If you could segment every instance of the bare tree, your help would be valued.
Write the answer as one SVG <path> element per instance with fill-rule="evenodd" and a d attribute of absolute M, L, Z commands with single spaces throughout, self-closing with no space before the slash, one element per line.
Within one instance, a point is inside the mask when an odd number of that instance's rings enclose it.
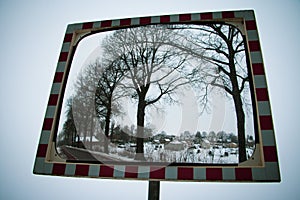
<path fill-rule="evenodd" d="M 64 122 L 62 130 L 59 135 L 58 142 L 59 145 L 74 145 L 76 138 L 76 128 L 74 122 L 72 110 L 72 98 L 68 98 L 70 99 L 67 99 L 66 106 L 67 108 L 65 113 L 66 115 L 66 121 Z"/>
<path fill-rule="evenodd" d="M 227 95 L 233 99 L 236 114 L 239 143 L 239 162 L 243 162 L 247 159 L 246 155 L 245 136 L 245 110 L 247 105 L 249 105 L 250 97 L 247 92 L 249 88 L 249 77 L 248 70 L 245 59 L 245 49 L 243 37 L 240 31 L 232 25 L 218 24 L 208 24 L 206 25 L 201 25 L 179 26 L 175 29 L 183 29 L 187 30 L 184 35 L 186 39 L 185 43 L 178 44 L 173 42 L 172 45 L 182 50 L 195 57 L 205 61 L 206 63 L 199 66 L 197 72 L 197 76 L 193 76 L 192 78 L 200 78 L 202 84 L 201 88 L 202 92 L 201 101 L 205 108 L 208 104 L 209 87 L 218 88 L 226 92 Z"/>
<path fill-rule="evenodd" d="M 175 102 L 175 99 L 172 95 L 178 88 L 183 86 L 189 82 L 183 75 L 177 72 L 184 72 L 186 60 L 190 56 L 182 54 L 171 46 L 163 44 L 167 41 L 172 41 L 181 38 L 177 37 L 176 31 L 168 29 L 164 26 L 145 26 L 147 27 L 142 27 L 118 30 L 104 40 L 103 45 L 104 51 L 106 55 L 112 58 L 119 58 L 122 64 L 128 71 L 125 75 L 124 87 L 132 91 L 131 97 L 137 100 L 137 146 L 135 160 L 145 160 L 144 155 L 143 140 L 144 142 L 144 133 L 145 111 L 148 106 L 153 105 L 162 99 L 167 99 L 171 102 Z"/>
<path fill-rule="evenodd" d="M 117 100 L 123 97 L 123 92 L 119 91 L 120 92 L 115 92 L 120 82 L 123 78 L 125 71 L 126 70 L 122 69 L 118 59 L 109 63 L 108 66 L 103 66 L 101 70 L 101 74 L 98 79 L 99 79 L 96 90 L 95 99 L 95 106 L 96 112 L 99 118 L 104 118 L 105 124 L 104 133 L 106 137 L 104 148 L 104 152 L 108 154 L 108 141 L 110 125 L 110 121 L 113 114 L 117 115 L 121 113 L 121 108 Z M 96 63 L 100 68 L 100 63 Z"/>
<path fill-rule="evenodd" d="M 97 61 L 84 67 L 81 72 L 78 76 L 74 85 L 73 103 L 72 101 L 73 109 L 73 114 L 76 127 L 78 130 L 78 134 L 83 137 L 83 143 L 88 144 L 91 149 L 92 139 L 93 137 L 99 130 L 97 126 L 97 119 L 95 109 L 95 93 L 97 84 L 100 74 L 99 66 Z M 89 144 L 87 141 L 87 137 L 89 137 Z"/>

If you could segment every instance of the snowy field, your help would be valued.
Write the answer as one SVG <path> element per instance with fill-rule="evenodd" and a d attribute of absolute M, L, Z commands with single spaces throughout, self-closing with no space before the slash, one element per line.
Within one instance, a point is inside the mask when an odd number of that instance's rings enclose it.
<path fill-rule="evenodd" d="M 164 144 L 158 144 L 144 143 L 144 155 L 147 161 L 152 162 L 167 162 L 174 163 L 172 162 L 181 163 L 203 163 L 226 164 L 231 164 L 238 163 L 238 148 L 211 148 L 207 149 L 198 147 L 200 146 L 195 145 L 191 147 L 187 147 L 182 150 L 171 150 L 165 149 Z M 135 147 L 131 147 L 125 144 L 124 146 L 120 146 L 114 147 L 111 146 L 110 151 L 111 154 L 116 154 L 120 156 L 120 158 L 124 157 L 128 157 L 133 159 L 135 154 Z"/>
<path fill-rule="evenodd" d="M 148 142 L 150 143 L 144 143 L 144 155 L 147 162 L 156 162 L 181 163 L 218 164 L 238 164 L 238 148 L 227 148 L 220 146 L 216 146 L 208 148 L 201 148 L 201 146 L 196 144 L 192 146 L 185 147 L 181 150 L 172 150 L 168 149 L 168 145 L 160 144 L 155 144 Z M 109 154 L 105 154 L 101 152 L 93 150 L 81 149 L 80 151 L 88 152 L 99 159 L 101 158 L 110 160 L 130 162 L 132 161 L 137 162 L 134 160 L 136 148 L 135 145 L 136 144 L 128 143 L 116 145 L 111 143 L 109 146 Z M 250 157 L 253 153 L 253 149 L 247 148 L 247 153 Z M 79 148 L 69 147 L 75 149 Z"/>

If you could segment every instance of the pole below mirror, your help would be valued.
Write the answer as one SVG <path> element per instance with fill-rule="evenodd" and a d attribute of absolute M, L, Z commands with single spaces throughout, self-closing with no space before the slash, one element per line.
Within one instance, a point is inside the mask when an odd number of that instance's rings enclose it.
<path fill-rule="evenodd" d="M 148 197 L 148 200 L 159 200 L 160 188 L 160 181 L 149 181 Z"/>

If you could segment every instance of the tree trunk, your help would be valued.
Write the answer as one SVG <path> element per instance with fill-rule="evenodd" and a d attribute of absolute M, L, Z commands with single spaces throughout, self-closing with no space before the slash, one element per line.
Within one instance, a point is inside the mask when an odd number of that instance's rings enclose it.
<path fill-rule="evenodd" d="M 91 116 L 91 120 L 90 135 L 90 141 L 89 148 L 91 151 L 93 146 L 93 142 L 94 128 L 94 119 L 92 114 Z"/>
<path fill-rule="evenodd" d="M 104 153 L 108 154 L 109 153 L 108 149 L 109 139 L 109 129 L 110 121 L 111 113 L 111 109 L 109 105 L 109 109 L 107 111 L 105 119 L 105 130 L 104 145 Z"/>
<path fill-rule="evenodd" d="M 144 126 L 145 108 L 146 106 L 144 98 L 141 98 L 140 96 L 139 100 L 137 114 L 137 140 L 136 145 L 137 143 L 136 151 L 135 160 L 140 160 L 145 161 L 144 152 Z"/>
<path fill-rule="evenodd" d="M 239 157 L 239 163 L 243 162 L 247 160 L 246 155 L 245 131 L 245 114 L 243 109 L 243 105 L 241 97 L 241 93 L 238 81 L 237 74 L 235 66 L 234 58 L 235 54 L 233 49 L 232 46 L 232 42 L 227 42 L 231 44 L 228 47 L 230 57 L 229 59 L 230 75 L 230 79 L 232 86 L 232 95 L 234 102 L 236 114 L 237 123 L 238 135 Z"/>
<path fill-rule="evenodd" d="M 245 114 L 244 114 L 242 102 L 241 97 L 239 91 L 238 94 L 233 94 L 234 103 L 236 112 L 237 124 L 238 134 L 239 152 L 239 163 L 243 162 L 247 160 L 246 153 L 245 134 Z"/>
<path fill-rule="evenodd" d="M 84 124 L 85 122 L 84 126 L 83 124 L 84 128 L 83 135 L 84 133 L 83 138 L 84 136 L 83 140 L 84 148 L 86 143 L 87 139 L 86 141 L 87 135 L 87 131 L 88 131 L 86 119 L 85 120 Z"/>

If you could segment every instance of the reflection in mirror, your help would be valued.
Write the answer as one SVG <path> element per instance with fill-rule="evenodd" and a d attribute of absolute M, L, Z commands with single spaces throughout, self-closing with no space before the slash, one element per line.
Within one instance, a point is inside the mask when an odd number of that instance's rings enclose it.
<path fill-rule="evenodd" d="M 71 161 L 108 163 L 117 162 L 137 162 L 173 164 L 237 164 L 250 158 L 255 149 L 255 138 L 253 116 L 253 109 L 249 79 L 250 73 L 247 66 L 244 40 L 240 31 L 232 25 L 220 24 L 194 25 L 178 24 L 180 25 L 151 25 L 98 33 L 85 38 L 79 43 L 73 59 L 63 102 L 63 107 L 59 123 L 57 138 L 57 150 L 61 157 Z"/>

